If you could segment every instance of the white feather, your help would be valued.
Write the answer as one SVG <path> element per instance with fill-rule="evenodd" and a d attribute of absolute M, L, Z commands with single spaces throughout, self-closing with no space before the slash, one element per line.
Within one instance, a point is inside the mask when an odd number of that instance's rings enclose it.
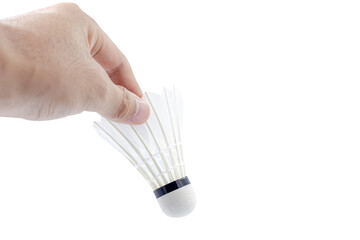
<path fill-rule="evenodd" d="M 94 126 L 99 134 L 127 158 L 149 183 L 154 190 L 176 180 L 185 177 L 185 172 L 180 133 L 182 122 L 182 99 L 175 89 L 171 90 L 164 88 L 161 95 L 154 93 L 146 92 L 143 97 L 143 100 L 149 103 L 151 111 L 149 119 L 146 123 L 139 125 L 128 125 L 118 123 L 102 118 L 100 122 L 94 122 Z"/>

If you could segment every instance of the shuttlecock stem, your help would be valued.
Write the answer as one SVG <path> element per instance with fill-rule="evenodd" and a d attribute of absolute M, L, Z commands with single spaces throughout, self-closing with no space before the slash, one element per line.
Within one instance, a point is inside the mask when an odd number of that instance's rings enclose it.
<path fill-rule="evenodd" d="M 136 167 L 138 164 L 134 157 L 123 147 L 102 127 L 96 122 L 93 123 L 108 136 L 121 150 L 125 153 L 127 158 L 130 162 L 140 173 L 145 179 L 149 179 L 151 178 L 146 171 L 145 171 L 141 168 Z M 158 186 L 153 183 L 154 182 L 149 181 L 149 183 L 152 188 L 156 188 Z"/>
<path fill-rule="evenodd" d="M 164 88 L 165 97 L 168 111 L 171 125 L 171 129 L 173 134 L 174 144 L 176 145 L 176 149 L 177 157 L 176 159 L 178 163 L 177 165 L 180 165 L 180 160 L 179 149 L 177 145 L 177 140 L 174 126 L 173 119 L 171 112 L 169 101 L 166 88 Z M 177 167 L 176 169 L 177 173 L 181 175 L 182 175 L 182 172 L 179 173 L 179 169 Z"/>
<path fill-rule="evenodd" d="M 169 146 L 169 142 L 164 130 L 164 128 L 156 111 L 154 107 L 150 98 L 146 92 L 145 93 L 148 99 L 150 105 L 154 113 L 161 130 L 162 133 L 164 137 L 165 141 L 167 145 L 168 146 Z M 171 150 L 169 150 L 170 156 L 173 166 L 175 166 L 176 165 L 173 154 Z M 170 172 L 172 180 L 176 180 L 176 179 L 180 178 L 180 175 L 179 177 L 175 168 L 174 170 L 175 178 L 173 177 L 171 172 Z"/>
<path fill-rule="evenodd" d="M 178 138 L 179 144 L 177 144 L 177 148 L 179 154 L 180 151 L 180 162 L 182 166 L 184 163 L 183 151 L 181 143 L 182 143 L 180 131 L 179 121 L 178 114 L 177 104 L 176 89 L 174 85 L 173 92 L 174 96 L 174 100 L 175 104 L 174 105 L 176 117 L 175 117 L 177 129 Z M 182 174 L 184 176 L 186 176 L 185 168 L 181 168 Z"/>
<path fill-rule="evenodd" d="M 168 175 L 169 179 L 173 178 L 172 177 L 172 175 L 170 175 L 169 174 L 171 174 L 171 170 L 166 160 L 163 152 L 151 128 L 147 122 L 145 124 L 149 131 L 154 141 L 158 151 L 160 154 L 163 161 L 165 167 L 168 173 Z"/>
<path fill-rule="evenodd" d="M 141 136 L 139 134 L 133 126 L 130 126 L 132 130 L 133 130 L 135 134 L 138 138 L 148 153 L 149 155 L 152 159 L 155 165 L 158 172 L 162 179 L 161 185 L 164 185 L 167 181 L 162 173 L 162 171 L 156 160 L 148 147 L 145 143 Z M 158 176 L 154 176 L 155 178 Z"/>
<path fill-rule="evenodd" d="M 125 139 L 132 148 L 138 155 L 142 160 L 151 174 L 154 179 L 159 186 L 163 185 L 158 181 L 158 178 L 156 178 L 156 175 L 152 168 L 146 160 L 144 156 L 141 153 L 133 144 L 126 136 L 119 128 L 110 121 L 106 119 L 115 130 Z"/>

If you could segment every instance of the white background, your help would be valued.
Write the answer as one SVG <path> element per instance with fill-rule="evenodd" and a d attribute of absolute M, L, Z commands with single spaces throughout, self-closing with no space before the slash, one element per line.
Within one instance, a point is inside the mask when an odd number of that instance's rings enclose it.
<path fill-rule="evenodd" d="M 80 7 L 97 21 L 128 58 L 143 90 L 155 90 L 164 85 L 174 84 L 182 91 L 185 103 L 183 136 L 184 152 L 188 174 L 197 192 L 198 204 L 192 215 L 181 219 L 172 219 L 163 215 L 148 185 L 126 159 L 97 135 L 91 121 L 100 119 L 96 114 L 88 113 L 47 122 L 34 122 L 17 119 L 0 118 L 0 239 L 210 239 L 360 239 L 360 8 L 356 1 L 119 1 L 102 1 L 77 1 Z M 0 17 L 6 17 L 50 5 L 56 1 L 19 1 L 13 0 L 0 3 Z"/>

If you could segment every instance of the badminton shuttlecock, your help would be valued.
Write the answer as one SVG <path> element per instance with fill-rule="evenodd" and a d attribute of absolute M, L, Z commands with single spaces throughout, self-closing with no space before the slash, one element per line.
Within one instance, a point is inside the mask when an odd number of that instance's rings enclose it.
<path fill-rule="evenodd" d="M 162 95 L 151 93 L 144 93 L 143 100 L 149 103 L 151 111 L 150 116 L 147 122 L 141 125 L 128 125 L 118 123 L 102 118 L 100 122 L 95 122 L 95 127 L 100 135 L 122 153 L 133 165 L 149 183 L 153 190 L 159 204 L 165 214 L 172 217 L 181 217 L 191 213 L 196 204 L 196 200 L 192 186 L 185 172 L 180 134 L 180 129 L 182 117 L 182 103 L 179 95 L 173 90 L 164 89 Z"/>

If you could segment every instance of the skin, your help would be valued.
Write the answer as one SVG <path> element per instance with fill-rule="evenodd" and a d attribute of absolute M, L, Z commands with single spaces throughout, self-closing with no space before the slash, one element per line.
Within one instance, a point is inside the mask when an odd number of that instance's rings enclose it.
<path fill-rule="evenodd" d="M 108 119 L 129 124 L 140 124 L 147 120 L 150 110 L 148 105 L 141 100 L 142 92 L 137 82 L 126 58 L 105 33 L 101 29 L 94 20 L 84 13 L 77 5 L 70 3 L 64 3 L 35 11 L 16 17 L 0 20 L 0 116 L 22 118 L 32 120 L 46 120 L 59 118 L 87 111 L 97 112 Z"/>

